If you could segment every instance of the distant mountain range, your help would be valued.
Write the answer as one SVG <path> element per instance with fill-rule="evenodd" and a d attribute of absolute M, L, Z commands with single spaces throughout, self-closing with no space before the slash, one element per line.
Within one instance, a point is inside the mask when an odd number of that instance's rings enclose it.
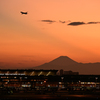
<path fill-rule="evenodd" d="M 43 64 L 39 66 L 34 67 L 34 69 L 57 69 L 58 70 L 62 69 L 66 71 L 69 71 L 70 70 L 74 72 L 79 72 L 79 74 L 92 74 L 90 75 L 96 74 L 94 75 L 98 74 L 97 75 L 99 74 L 100 76 L 100 63 L 99 62 L 97 63 L 79 63 L 73 60 L 66 56 L 61 56 L 47 63 Z"/>

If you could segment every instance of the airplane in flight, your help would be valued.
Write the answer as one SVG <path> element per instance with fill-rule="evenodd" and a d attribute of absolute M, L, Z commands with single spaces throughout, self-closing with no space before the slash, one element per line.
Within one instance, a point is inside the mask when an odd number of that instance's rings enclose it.
<path fill-rule="evenodd" d="M 21 12 L 23 11 L 19 12 L 22 14 L 28 14 L 28 12 Z"/>

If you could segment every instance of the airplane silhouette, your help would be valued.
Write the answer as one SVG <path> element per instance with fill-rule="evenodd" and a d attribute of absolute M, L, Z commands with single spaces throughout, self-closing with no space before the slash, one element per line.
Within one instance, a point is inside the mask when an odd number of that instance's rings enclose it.
<path fill-rule="evenodd" d="M 26 12 L 22 12 L 22 11 L 19 13 L 24 14 L 29 14 Z"/>

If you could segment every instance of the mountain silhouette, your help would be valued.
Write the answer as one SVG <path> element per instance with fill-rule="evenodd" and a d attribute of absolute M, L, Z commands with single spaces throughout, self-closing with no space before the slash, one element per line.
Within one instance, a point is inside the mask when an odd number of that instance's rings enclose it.
<path fill-rule="evenodd" d="M 92 74 L 90 75 L 95 74 L 95 75 L 98 74 L 96 75 L 100 74 L 100 63 L 99 62 L 95 63 L 79 63 L 66 56 L 61 56 L 47 63 L 43 64 L 39 66 L 34 67 L 34 69 L 46 69 L 50 70 L 51 69 L 55 69 L 59 70 L 62 69 L 66 71 L 69 71 L 70 70 L 74 72 L 79 72 L 79 74 Z"/>
<path fill-rule="evenodd" d="M 55 59 L 50 62 L 49 63 L 49 64 L 62 66 L 66 66 L 70 65 L 77 64 L 77 62 L 73 60 L 66 56 L 61 56 Z"/>

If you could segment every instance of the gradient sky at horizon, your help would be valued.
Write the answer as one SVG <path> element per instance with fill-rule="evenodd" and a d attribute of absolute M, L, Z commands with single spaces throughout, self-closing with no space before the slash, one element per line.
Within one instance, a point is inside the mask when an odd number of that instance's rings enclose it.
<path fill-rule="evenodd" d="M 100 0 L 0 0 L 0 67 L 3 68 L 7 67 L 8 68 L 17 68 L 32 67 L 37 66 L 50 61 L 60 56 L 67 56 L 74 60 L 78 62 L 86 63 L 91 62 L 91 63 L 96 62 L 100 62 L 100 44 L 99 46 L 100 40 L 100 12 L 99 14 L 100 6 Z M 28 12 L 28 14 L 27 15 L 23 15 L 19 12 L 22 11 Z M 77 25 L 73 22 L 78 22 L 79 24 Z M 84 22 L 86 24 L 80 24 L 80 22 Z M 88 22 L 92 22 L 89 25 Z"/>

